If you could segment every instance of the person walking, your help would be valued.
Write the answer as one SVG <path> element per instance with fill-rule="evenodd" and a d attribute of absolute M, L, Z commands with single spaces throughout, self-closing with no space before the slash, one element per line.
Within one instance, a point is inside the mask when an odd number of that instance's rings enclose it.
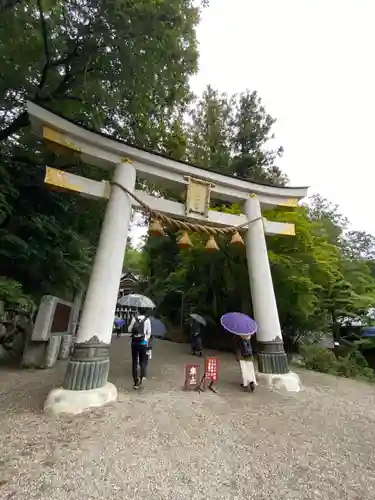
<path fill-rule="evenodd" d="M 190 335 L 192 355 L 196 355 L 196 354 L 201 357 L 202 355 L 203 346 L 202 337 L 202 326 L 199 322 L 194 319 L 190 319 Z"/>
<path fill-rule="evenodd" d="M 254 366 L 252 349 L 251 345 L 250 336 L 243 336 L 235 335 L 234 338 L 235 350 L 236 358 L 240 365 L 241 374 L 242 378 L 242 387 L 246 390 L 254 392 L 256 384 L 257 386 Z"/>
<path fill-rule="evenodd" d="M 139 308 L 138 315 L 133 318 L 128 328 L 128 331 L 131 335 L 132 368 L 132 373 L 134 384 L 134 389 L 139 389 L 146 378 L 148 359 L 148 347 L 151 336 L 151 323 L 150 319 L 146 314 L 146 308 Z M 140 374 L 138 374 L 138 364 L 140 367 Z"/>
<path fill-rule="evenodd" d="M 114 327 L 116 334 L 117 338 L 119 338 L 121 334 L 122 327 L 124 326 L 125 322 L 121 317 L 115 316 L 114 323 Z"/>

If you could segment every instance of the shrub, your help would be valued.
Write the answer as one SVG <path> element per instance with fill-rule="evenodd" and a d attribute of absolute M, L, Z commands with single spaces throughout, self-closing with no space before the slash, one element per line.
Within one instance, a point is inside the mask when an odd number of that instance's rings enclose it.
<path fill-rule="evenodd" d="M 374 374 L 373 370 L 369 367 L 367 362 L 362 353 L 358 351 L 353 351 L 348 356 L 337 359 L 337 371 L 338 375 L 349 378 L 359 378 L 374 379 Z"/>
<path fill-rule="evenodd" d="M 30 297 L 23 292 L 22 285 L 18 282 L 14 280 L 4 277 L 0 277 L 0 301 L 3 301 L 5 303 L 5 307 L 10 308 L 25 310 L 29 310 L 33 307 L 34 303 Z"/>
<path fill-rule="evenodd" d="M 321 372 L 348 378 L 364 378 L 368 380 L 375 380 L 375 372 L 369 367 L 367 362 L 362 353 L 358 350 L 352 350 L 350 353 L 343 357 L 336 358 L 332 351 L 316 345 L 307 345 L 300 348 L 301 358 L 305 368 Z"/>
<path fill-rule="evenodd" d="M 329 350 L 323 347 L 316 345 L 304 345 L 306 346 L 301 346 L 300 351 L 302 361 L 305 367 L 309 369 L 325 373 L 333 374 L 337 374 L 337 361 L 335 355 Z"/>

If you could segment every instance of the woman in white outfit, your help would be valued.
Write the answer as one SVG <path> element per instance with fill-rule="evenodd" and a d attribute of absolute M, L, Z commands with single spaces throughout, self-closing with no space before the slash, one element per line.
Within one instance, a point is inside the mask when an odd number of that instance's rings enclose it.
<path fill-rule="evenodd" d="M 244 336 L 234 335 L 235 350 L 236 358 L 240 365 L 241 374 L 242 378 L 242 385 L 244 389 L 249 391 L 254 392 L 256 384 L 257 386 L 255 373 L 253 356 L 250 339 L 250 336 Z"/>

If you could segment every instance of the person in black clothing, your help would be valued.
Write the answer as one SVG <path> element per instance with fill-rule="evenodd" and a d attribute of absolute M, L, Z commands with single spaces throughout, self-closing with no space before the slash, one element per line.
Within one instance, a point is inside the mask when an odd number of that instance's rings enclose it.
<path fill-rule="evenodd" d="M 132 374 L 134 382 L 134 389 L 138 389 L 144 382 L 146 378 L 148 359 L 148 355 L 147 353 L 151 336 L 151 324 L 150 319 L 146 314 L 146 309 L 140 307 L 138 315 L 133 318 L 129 326 L 128 331 L 131 335 L 132 365 Z M 138 375 L 138 363 L 140 366 L 140 378 Z"/>
<path fill-rule="evenodd" d="M 119 338 L 121 334 L 122 326 L 121 326 L 118 324 L 116 324 L 116 320 L 118 320 L 121 318 L 115 318 L 115 329 L 117 338 Z"/>
<path fill-rule="evenodd" d="M 203 345 L 202 340 L 202 326 L 200 323 L 193 319 L 191 319 L 190 324 L 190 330 L 191 344 L 192 354 L 195 355 L 202 356 Z"/>

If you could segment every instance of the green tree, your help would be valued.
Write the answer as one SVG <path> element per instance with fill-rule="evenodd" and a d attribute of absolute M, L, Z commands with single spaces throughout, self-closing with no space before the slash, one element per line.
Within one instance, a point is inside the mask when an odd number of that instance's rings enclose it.
<path fill-rule="evenodd" d="M 274 139 L 272 128 L 276 120 L 267 113 L 257 92 L 247 91 L 234 98 L 236 102 L 235 110 L 232 117 L 232 150 L 234 154 L 232 158 L 231 167 L 231 171 L 238 176 L 257 182 L 263 182 L 274 185 L 285 185 L 288 179 L 276 165 L 277 159 L 281 157 L 284 149 L 280 147 L 275 150 L 268 147 L 269 142 Z"/>
<path fill-rule="evenodd" d="M 369 261 L 375 261 L 375 237 L 367 232 L 363 231 L 349 230 L 344 236 L 343 249 L 347 256 L 351 259 L 363 259 Z"/>
<path fill-rule="evenodd" d="M 266 111 L 261 100 L 256 92 L 247 91 L 238 95 L 229 96 L 219 92 L 208 86 L 191 111 L 191 122 L 188 128 L 189 140 L 188 159 L 196 165 L 245 178 L 255 182 L 262 182 L 274 185 L 284 185 L 288 179 L 276 165 L 277 159 L 282 156 L 283 148 L 271 149 L 270 143 L 274 138 L 272 131 L 275 120 Z"/>
<path fill-rule="evenodd" d="M 208 86 L 203 93 L 200 99 L 195 102 L 195 106 L 191 109 L 191 116 L 192 122 L 189 127 L 189 160 L 196 165 L 216 170 L 227 169 L 229 165 L 231 156 L 231 118 L 233 102 L 233 98 L 228 98 L 227 94 L 221 94 L 210 86 Z"/>
<path fill-rule="evenodd" d="M 68 293 L 88 275 L 103 213 L 103 204 L 70 195 L 49 192 L 43 185 L 44 165 L 52 165 L 96 179 L 105 178 L 105 173 L 49 151 L 30 133 L 25 105 L 28 98 L 86 126 L 105 131 L 138 146 L 162 150 L 176 115 L 182 112 L 190 98 L 188 77 L 197 70 L 197 52 L 195 31 L 200 11 L 193 0 L 141 0 L 136 4 L 129 0 L 51 2 L 40 0 L 33 2 L 21 2 L 2 12 L 0 30 L 0 64 L 2 76 L 0 83 L 0 170 L 3 181 L 0 188 L 0 229 L 1 233 L 0 272 L 23 283 L 27 293 Z"/>
<path fill-rule="evenodd" d="M 145 255 L 142 249 L 137 249 L 128 244 L 127 247 L 124 259 L 123 270 L 130 270 L 135 273 L 142 275 L 145 269 Z"/>
<path fill-rule="evenodd" d="M 309 198 L 309 217 L 313 220 L 318 220 L 321 224 L 321 230 L 328 238 L 332 244 L 339 245 L 343 234 L 349 224 L 348 219 L 340 213 L 338 205 L 335 205 L 325 198 L 318 194 L 315 194 Z"/>
<path fill-rule="evenodd" d="M 327 241 L 334 247 L 336 254 L 333 264 L 332 273 L 320 282 L 320 294 L 321 310 L 327 314 L 329 327 L 335 339 L 339 341 L 340 327 L 344 318 L 360 318 L 375 302 L 375 282 L 371 272 L 370 263 L 363 258 L 365 252 L 371 248 L 371 238 L 357 238 L 356 233 L 346 232 L 349 222 L 339 211 L 338 207 L 320 196 L 315 196 L 309 208 L 309 218 L 320 223 L 320 234 L 326 237 Z"/>

